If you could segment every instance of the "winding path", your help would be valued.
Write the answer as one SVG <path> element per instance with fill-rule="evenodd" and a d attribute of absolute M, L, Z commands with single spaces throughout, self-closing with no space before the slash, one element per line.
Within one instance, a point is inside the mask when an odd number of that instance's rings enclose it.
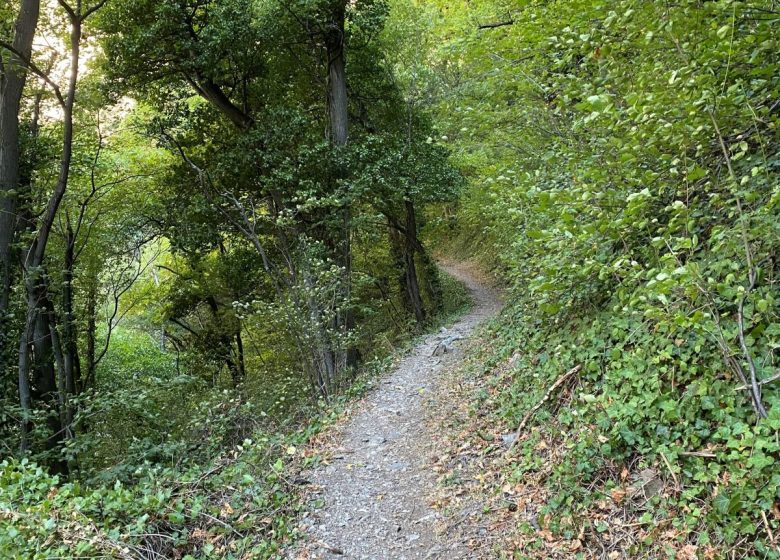
<path fill-rule="evenodd" d="M 312 501 L 321 501 L 322 507 L 306 513 L 303 518 L 303 529 L 306 534 L 303 545 L 288 555 L 289 559 L 323 559 L 340 558 L 360 560 L 465 559 L 471 557 L 467 547 L 460 542 L 440 538 L 437 529 L 442 514 L 431 506 L 431 498 L 436 486 L 435 462 L 436 422 L 427 421 L 430 405 L 447 398 L 442 383 L 443 375 L 462 357 L 458 341 L 467 338 L 482 321 L 495 315 L 501 307 L 498 295 L 466 264 L 450 264 L 442 267 L 469 287 L 474 301 L 471 311 L 449 328 L 428 336 L 414 348 L 382 382 L 380 387 L 364 398 L 336 436 L 337 445 L 325 465 L 306 475 L 312 483 Z M 442 353 L 442 343 L 448 350 Z"/>

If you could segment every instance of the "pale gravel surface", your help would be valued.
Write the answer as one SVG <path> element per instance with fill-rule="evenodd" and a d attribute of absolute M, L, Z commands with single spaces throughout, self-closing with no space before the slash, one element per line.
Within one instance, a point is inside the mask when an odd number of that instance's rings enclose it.
<path fill-rule="evenodd" d="M 499 296 L 475 270 L 464 264 L 449 264 L 442 268 L 469 286 L 474 302 L 471 311 L 450 327 L 425 338 L 383 379 L 378 388 L 362 400 L 336 437 L 337 444 L 326 465 L 305 474 L 312 483 L 310 501 L 321 500 L 324 505 L 305 514 L 301 523 L 306 536 L 302 545 L 286 556 L 290 559 L 330 559 L 401 560 L 446 558 L 450 560 L 472 558 L 468 548 L 459 540 L 440 535 L 441 513 L 431 506 L 437 482 L 434 470 L 439 432 L 435 424 L 425 420 L 431 405 L 447 398 L 443 380 L 444 374 L 460 361 L 462 340 L 452 343 L 448 352 L 439 356 L 433 355 L 440 343 L 460 337 L 467 338 L 482 321 L 495 315 L 500 309 Z"/>

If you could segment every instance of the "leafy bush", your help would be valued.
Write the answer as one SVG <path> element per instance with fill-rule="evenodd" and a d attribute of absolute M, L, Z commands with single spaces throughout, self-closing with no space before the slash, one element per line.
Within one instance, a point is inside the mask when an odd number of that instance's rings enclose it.
<path fill-rule="evenodd" d="M 780 322 L 778 302 L 778 208 L 780 95 L 778 15 L 771 1 L 687 1 L 669 4 L 626 2 L 557 1 L 511 8 L 511 24 L 475 31 L 473 21 L 491 21 L 506 10 L 502 2 L 481 4 L 469 12 L 457 5 L 444 19 L 432 8 L 436 29 L 446 40 L 428 56 L 440 93 L 437 110 L 441 142 L 449 145 L 472 183 L 461 204 L 461 236 L 482 241 L 488 261 L 503 272 L 511 293 L 510 305 L 496 332 L 503 346 L 489 360 L 516 358 L 496 402 L 504 419 L 514 426 L 562 373 L 581 363 L 583 367 L 569 407 L 565 400 L 547 416 L 540 412 L 544 435 L 566 451 L 546 482 L 552 496 L 546 509 L 561 532 L 560 519 L 583 516 L 602 492 L 623 484 L 621 470 L 653 466 L 678 478 L 680 491 L 654 497 L 656 522 L 671 516 L 682 541 L 738 550 L 746 557 L 778 557 L 768 540 L 780 523 L 780 478 L 774 463 L 779 457 L 780 386 L 774 381 Z M 524 438 L 514 476 L 543 468 L 533 457 L 538 436 Z"/>
<path fill-rule="evenodd" d="M 80 469 L 71 481 L 65 481 L 25 458 L 0 462 L 0 557 L 29 560 L 82 557 L 138 558 L 147 556 L 210 559 L 278 558 L 282 548 L 296 538 L 300 471 L 318 461 L 307 445 L 311 438 L 340 417 L 346 403 L 361 394 L 391 361 L 387 351 L 367 360 L 352 386 L 328 403 L 295 400 L 284 410 L 275 401 L 260 403 L 223 389 L 207 388 L 201 380 L 178 373 L 171 355 L 161 352 L 147 335 L 121 328 L 101 372 L 105 384 L 94 394 L 84 396 L 81 411 L 91 429 L 70 442 L 66 452 Z M 461 312 L 468 302 L 465 287 L 446 275 L 443 280 L 447 314 Z M 278 400 L 287 394 L 284 383 L 274 390 Z M 402 348 L 409 339 L 408 335 L 392 342 Z M 175 407 L 171 401 L 172 390 L 180 399 Z"/>
<path fill-rule="evenodd" d="M 64 483 L 27 459 L 0 462 L 0 556 L 4 558 L 35 559 L 103 556 L 121 558 L 156 556 L 189 558 L 269 558 L 278 556 L 280 547 L 292 538 L 295 524 L 296 491 L 294 486 L 297 472 L 312 460 L 298 450 L 325 422 L 336 418 L 336 408 L 322 413 L 304 427 L 292 432 L 257 432 L 257 440 L 248 439 L 205 464 L 174 467 L 147 464 L 138 466 L 127 482 L 87 486 L 77 482 Z"/>

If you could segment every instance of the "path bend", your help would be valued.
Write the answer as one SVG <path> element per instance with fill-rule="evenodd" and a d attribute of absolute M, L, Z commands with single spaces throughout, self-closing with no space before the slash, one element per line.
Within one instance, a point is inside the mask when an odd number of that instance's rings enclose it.
<path fill-rule="evenodd" d="M 471 310 L 451 326 L 424 338 L 381 382 L 380 386 L 364 398 L 336 436 L 337 445 L 326 463 L 306 475 L 312 483 L 311 500 L 321 500 L 323 507 L 310 510 L 303 518 L 304 542 L 296 551 L 288 554 L 288 559 L 404 560 L 445 558 L 452 560 L 472 558 L 464 543 L 445 539 L 436 531 L 442 514 L 431 506 L 437 476 L 432 467 L 436 460 L 437 423 L 428 421 L 430 407 L 447 397 L 442 377 L 462 358 L 461 345 L 481 322 L 496 315 L 502 306 L 498 294 L 474 267 L 463 263 L 441 265 L 443 269 L 467 285 L 474 301 Z M 443 342 L 449 345 L 449 351 L 443 354 L 436 350 Z"/>

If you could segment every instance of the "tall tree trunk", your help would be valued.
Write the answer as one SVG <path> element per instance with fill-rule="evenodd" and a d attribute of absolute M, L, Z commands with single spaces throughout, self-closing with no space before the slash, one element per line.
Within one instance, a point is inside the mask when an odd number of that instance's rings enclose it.
<path fill-rule="evenodd" d="M 13 273 L 12 243 L 16 226 L 17 192 L 19 188 L 20 149 L 19 142 L 19 111 L 27 74 L 27 62 L 31 57 L 33 41 L 39 18 L 40 6 L 39 0 L 22 0 L 15 25 L 15 32 L 12 46 L 15 52 L 6 57 L 0 57 L 0 358 L 6 358 L 7 338 L 8 329 L 6 322 L 9 302 L 11 281 Z"/>
<path fill-rule="evenodd" d="M 240 366 L 233 350 L 232 337 L 224 330 L 217 335 L 218 355 L 224 363 L 230 373 L 234 386 L 238 386 L 242 379 Z M 214 296 L 207 296 L 206 302 L 210 310 L 215 326 L 219 327 L 220 323 L 224 324 L 224 317 L 220 319 L 218 302 Z"/>
<path fill-rule="evenodd" d="M 348 100 L 346 74 L 346 64 L 344 39 L 345 35 L 345 16 L 346 4 L 341 0 L 335 0 L 330 20 L 325 36 L 325 43 L 328 59 L 328 101 L 330 136 L 332 143 L 336 146 L 345 146 L 348 141 Z"/>
<path fill-rule="evenodd" d="M 443 291 L 438 267 L 433 259 L 419 239 L 418 235 L 416 219 L 416 210 L 412 201 L 410 200 L 405 203 L 406 207 L 406 225 L 402 226 L 396 222 L 396 227 L 403 231 L 407 241 L 413 248 L 416 255 L 419 256 L 422 266 L 422 274 L 418 273 L 418 277 L 422 278 L 422 282 L 426 289 L 430 303 L 430 307 L 429 311 L 434 313 L 440 311 L 443 306 Z"/>
<path fill-rule="evenodd" d="M 166 325 L 164 321 L 159 329 L 161 329 L 159 343 L 159 348 L 161 352 L 166 352 Z M 152 267 L 151 272 L 155 286 L 155 287 L 159 288 L 160 284 L 160 280 L 157 267 Z"/>
<path fill-rule="evenodd" d="M 316 299 L 313 295 L 316 290 L 315 281 L 307 262 L 303 262 L 302 275 L 306 294 L 305 298 L 309 314 L 310 326 L 307 333 L 313 340 L 311 347 L 312 358 L 319 388 L 322 396 L 327 399 L 335 384 L 338 370 L 337 357 L 329 340 L 322 312 Z"/>
<path fill-rule="evenodd" d="M 346 3 L 342 0 L 336 0 L 333 5 L 325 35 L 325 43 L 328 60 L 328 104 L 330 139 L 333 146 L 342 147 L 348 143 L 348 101 L 345 48 L 345 31 Z M 350 306 L 352 283 L 352 250 L 351 246 L 352 220 L 351 207 L 348 201 L 342 210 L 342 229 L 337 258 L 344 271 L 342 282 L 342 297 L 347 304 L 347 308 L 336 315 L 337 331 L 352 332 L 355 327 L 354 313 Z M 336 358 L 337 370 L 356 365 L 359 359 L 359 354 L 356 348 L 350 347 L 340 352 Z"/>
<path fill-rule="evenodd" d="M 406 239 L 392 224 L 388 224 L 388 229 L 389 243 L 391 255 L 397 272 L 397 278 L 400 294 L 403 304 L 404 309 L 413 314 L 413 307 L 409 297 L 409 290 L 407 286 L 407 278 L 408 276 L 406 268 L 405 247 Z"/>
<path fill-rule="evenodd" d="M 435 313 L 443 310 L 444 300 L 444 294 L 441 282 L 440 272 L 436 263 L 429 253 L 425 249 L 422 244 L 418 243 L 417 250 L 419 256 L 422 264 L 424 283 L 428 293 L 428 297 L 431 305 L 431 312 Z"/>
<path fill-rule="evenodd" d="M 23 269 L 27 276 L 26 283 L 28 290 L 27 310 L 24 328 L 20 338 L 18 364 L 20 403 L 22 407 L 23 418 L 21 425 L 22 448 L 27 448 L 29 424 L 31 409 L 30 394 L 28 377 L 30 372 L 30 341 L 34 340 L 34 335 L 40 312 L 38 296 L 45 291 L 43 266 L 49 239 L 58 211 L 68 185 L 73 149 L 73 113 L 78 76 L 82 29 L 81 13 L 69 13 L 71 25 L 70 44 L 71 52 L 70 73 L 66 95 L 60 98 L 63 111 L 63 131 L 62 150 L 57 183 L 40 220 L 37 231 L 26 254 Z"/>
<path fill-rule="evenodd" d="M 66 388 L 64 358 L 62 342 L 57 327 L 57 319 L 55 309 L 48 292 L 48 284 L 44 284 L 44 291 L 41 297 L 42 309 L 38 316 L 39 320 L 47 331 L 36 332 L 36 340 L 41 336 L 48 336 L 49 355 L 43 355 L 40 366 L 47 371 L 46 375 L 54 378 L 56 399 L 49 394 L 45 395 L 45 402 L 52 408 L 47 421 L 50 432 L 47 442 L 47 450 L 55 455 L 49 462 L 50 471 L 66 475 L 68 471 L 68 462 L 58 456 L 58 452 L 62 447 L 62 442 L 69 437 L 70 430 L 67 418 L 68 402 L 68 396 Z M 52 364 L 52 360 L 56 367 L 56 376 Z"/>
<path fill-rule="evenodd" d="M 28 282 L 28 305 L 34 306 L 34 313 L 28 313 L 27 319 L 32 322 L 30 329 L 32 336 L 28 336 L 26 329 L 20 342 L 25 346 L 25 359 L 29 360 L 27 371 L 32 371 L 32 384 L 26 374 L 20 385 L 20 391 L 26 398 L 27 408 L 22 423 L 23 432 L 22 449 L 27 451 L 29 444 L 26 433 L 32 426 L 30 418 L 32 400 L 42 404 L 46 413 L 46 423 L 48 431 L 45 450 L 56 453 L 63 435 L 63 425 L 61 421 L 62 401 L 61 383 L 58 383 L 56 363 L 59 368 L 62 363 L 61 346 L 53 319 L 53 306 L 48 298 L 45 277 L 41 276 L 34 282 Z M 67 473 L 67 464 L 57 457 L 49 463 L 54 472 Z"/>
<path fill-rule="evenodd" d="M 404 218 L 402 223 L 392 214 L 386 213 L 390 235 L 392 253 L 396 266 L 401 273 L 399 279 L 404 305 L 409 312 L 413 314 L 419 324 L 423 324 L 428 316 L 422 297 L 420 285 L 420 277 L 415 256 L 419 255 L 422 261 L 426 279 L 428 279 L 429 265 L 435 266 L 418 238 L 418 229 L 415 206 L 412 200 L 404 200 Z M 439 308 L 439 299 L 431 294 L 431 303 L 434 310 Z M 438 276 L 435 280 L 438 286 Z"/>

